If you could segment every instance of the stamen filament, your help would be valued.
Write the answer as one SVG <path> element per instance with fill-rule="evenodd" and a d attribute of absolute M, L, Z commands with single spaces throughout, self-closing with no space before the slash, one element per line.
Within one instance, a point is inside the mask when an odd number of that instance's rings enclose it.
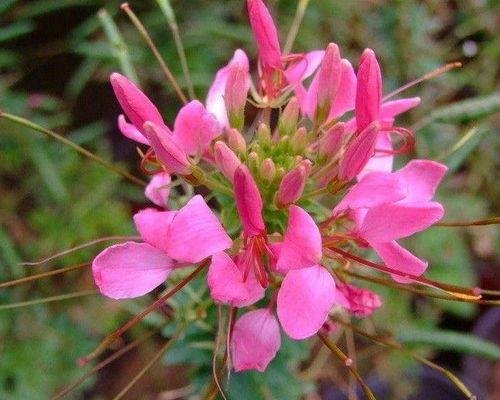
<path fill-rule="evenodd" d="M 310 0 L 299 0 L 296 11 L 295 16 L 287 36 L 285 44 L 283 50 L 283 55 L 287 55 L 292 49 L 301 24 L 307 8 Z"/>

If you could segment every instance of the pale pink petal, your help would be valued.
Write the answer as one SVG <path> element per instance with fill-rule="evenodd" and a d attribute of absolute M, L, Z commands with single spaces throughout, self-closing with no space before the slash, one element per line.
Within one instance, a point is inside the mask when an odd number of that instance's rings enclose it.
<path fill-rule="evenodd" d="M 121 133 L 126 137 L 137 142 L 144 144 L 149 145 L 149 142 L 138 129 L 134 125 L 127 122 L 124 115 L 120 115 L 118 118 L 118 126 Z"/>
<path fill-rule="evenodd" d="M 181 109 L 175 121 L 174 127 L 173 140 L 183 149 L 186 154 L 191 155 L 203 154 L 213 139 L 214 139 L 222 133 L 220 125 L 214 116 L 206 110 L 202 103 L 196 100 L 193 100 Z"/>
<path fill-rule="evenodd" d="M 375 171 L 392 172 L 394 156 L 391 152 L 393 151 L 392 140 L 389 132 L 380 132 L 376 139 L 375 148 L 376 150 L 374 156 L 370 158 L 370 159 L 361 172 L 357 176 L 358 180 L 360 179 L 368 173 Z M 388 153 L 383 152 L 378 150 L 388 151 Z"/>
<path fill-rule="evenodd" d="M 416 107 L 420 104 L 421 100 L 418 96 L 413 98 L 407 98 L 390 101 L 383 103 L 380 110 L 380 119 L 390 119 L 411 109 Z"/>
<path fill-rule="evenodd" d="M 394 173 L 398 177 L 407 188 L 408 194 L 404 201 L 405 202 L 428 201 L 432 199 L 438 186 L 447 170 L 446 166 L 437 162 L 428 160 L 411 160 L 406 166 Z"/>
<path fill-rule="evenodd" d="M 201 195 L 196 195 L 182 208 L 177 212 L 169 226 L 168 233 L 168 237 L 165 244 L 167 254 L 177 260 L 193 263 L 197 263 L 212 255 L 227 249 L 232 246 L 232 241 L 225 231 L 223 227 L 216 216 L 208 206 Z"/>
<path fill-rule="evenodd" d="M 281 271 L 310 267 L 316 264 L 321 260 L 322 254 L 322 243 L 320 231 L 313 219 L 308 213 L 298 206 L 292 205 L 289 209 L 289 221 L 287 230 L 285 234 L 283 243 L 281 247 L 280 254 L 277 264 L 277 269 Z"/>
<path fill-rule="evenodd" d="M 151 291 L 165 281 L 173 268 L 174 262 L 163 252 L 146 243 L 127 242 L 125 243 L 116 245 L 109 247 L 96 256 L 92 264 L 92 270 L 94 279 L 102 294 L 114 299 L 132 298 L 141 296 Z"/>
<path fill-rule="evenodd" d="M 369 49 L 365 49 L 362 55 L 357 75 L 357 83 L 355 109 L 357 129 L 361 131 L 374 121 L 379 120 L 379 116 L 382 96 L 382 80 L 380 68 L 373 50 Z"/>
<path fill-rule="evenodd" d="M 170 225 L 174 217 L 178 211 L 161 211 L 151 208 L 147 208 L 136 213 L 133 218 L 137 230 L 144 241 L 161 250 L 166 251 L 168 247 L 166 242 L 169 240 L 168 231 Z"/>
<path fill-rule="evenodd" d="M 152 122 L 162 128 L 166 127 L 165 126 L 163 119 L 157 108 L 141 90 L 132 82 L 124 76 L 118 73 L 112 73 L 110 79 L 114 92 L 125 114 L 137 129 L 141 130 L 145 122 L 148 121 Z"/>
<path fill-rule="evenodd" d="M 261 299 L 264 295 L 264 289 L 257 282 L 252 272 L 248 276 L 244 281 L 244 274 L 231 258 L 226 253 L 222 252 L 214 255 L 207 275 L 207 280 L 211 296 L 217 302 L 237 307 L 242 307 L 250 305 Z"/>
<path fill-rule="evenodd" d="M 259 371 L 264 372 L 268 365 L 275 356 L 280 348 L 281 342 L 279 326 L 277 321 L 273 314 L 267 309 L 258 309 L 246 313 L 236 321 L 231 338 L 231 352 L 232 364 L 237 372 L 241 371 L 254 369 Z"/>
<path fill-rule="evenodd" d="M 315 334 L 320 329 L 327 318 L 331 308 L 335 303 L 336 296 L 335 295 L 336 289 L 334 280 L 330 273 L 323 267 L 317 265 L 312 267 L 289 271 L 285 277 L 278 292 L 277 301 L 277 311 L 279 320 L 284 330 L 290 338 L 298 340 L 307 338 Z"/>
<path fill-rule="evenodd" d="M 357 184 L 353 185 L 338 205 L 334 208 L 334 214 L 337 214 L 348 209 L 369 208 L 375 207 L 383 204 L 395 202 L 401 200 L 407 196 L 407 188 L 401 182 L 395 174 L 382 172 L 373 172 L 365 175 Z"/>
<path fill-rule="evenodd" d="M 299 83 L 303 81 L 313 74 L 319 66 L 324 56 L 325 50 L 317 50 L 306 53 L 301 57 L 299 55 L 295 55 L 298 61 L 292 61 L 284 72 L 287 80 L 290 85 L 294 86 Z"/>
<path fill-rule="evenodd" d="M 353 109 L 354 109 L 356 92 L 357 80 L 353 67 L 348 60 L 342 58 L 342 72 L 340 84 L 334 101 L 333 101 L 328 119 L 332 119 L 340 117 L 345 113 Z"/>
<path fill-rule="evenodd" d="M 246 166 L 243 164 L 237 168 L 234 175 L 234 187 L 236 204 L 237 208 L 245 234 L 248 236 L 255 236 L 260 234 L 265 231 L 265 225 L 262 216 L 263 202 L 259 190 L 250 172 Z"/>
<path fill-rule="evenodd" d="M 444 210 L 441 204 L 434 202 L 428 202 L 424 203 L 418 202 L 416 203 L 404 203 L 386 204 L 371 208 L 367 213 L 358 234 L 369 242 L 383 242 L 390 241 L 409 236 L 425 229 L 432 225 L 441 219 L 444 214 Z"/>
<path fill-rule="evenodd" d="M 166 208 L 166 206 L 170 192 L 171 175 L 166 172 L 162 172 L 155 174 L 145 189 L 145 196 L 155 204 L 161 207 Z"/>
<path fill-rule="evenodd" d="M 428 264 L 427 262 L 420 259 L 394 241 L 388 241 L 390 242 L 372 243 L 371 244 L 373 248 L 388 267 L 404 274 L 416 276 L 420 276 L 426 271 Z M 402 283 L 408 283 L 412 280 L 396 274 L 392 274 L 393 279 Z"/>

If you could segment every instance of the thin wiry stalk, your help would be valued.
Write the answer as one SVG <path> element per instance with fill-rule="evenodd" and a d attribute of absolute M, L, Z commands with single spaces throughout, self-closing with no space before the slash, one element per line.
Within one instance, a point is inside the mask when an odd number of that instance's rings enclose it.
<path fill-rule="evenodd" d="M 172 32 L 183 72 L 184 77 L 190 98 L 192 99 L 196 98 L 194 91 L 193 84 L 191 78 L 184 48 L 176 19 L 175 14 L 169 0 L 155 0 L 163 13 Z"/>
<path fill-rule="evenodd" d="M 98 12 L 98 17 L 103 27 L 105 33 L 111 45 L 113 54 L 119 62 L 121 69 L 125 75 L 138 84 L 139 82 L 138 77 L 133 67 L 127 45 L 126 44 L 118 28 L 109 14 L 105 9 L 100 9 Z"/>
<path fill-rule="evenodd" d="M 142 240 L 141 236 L 108 236 L 91 241 L 60 252 L 53 255 L 44 259 L 34 262 L 24 262 L 19 265 L 28 266 L 35 266 L 43 264 L 53 260 L 75 252 L 85 248 L 93 246 L 100 243 L 108 241 L 123 240 Z"/>
<path fill-rule="evenodd" d="M 285 44 L 283 50 L 283 54 L 286 55 L 291 52 L 294 43 L 304 16 L 308 5 L 311 0 L 299 0 L 296 11 L 295 16 L 287 36 Z"/>
<path fill-rule="evenodd" d="M 85 263 L 66 267 L 37 274 L 13 280 L 6 282 L 0 283 L 0 289 L 17 285 L 33 281 L 39 279 L 68 272 L 90 266 L 90 263 Z"/>
<path fill-rule="evenodd" d="M 344 333 L 345 333 L 346 343 L 348 356 L 352 361 L 352 366 L 356 369 L 357 361 L 355 343 L 353 334 L 352 330 L 346 329 Z M 348 392 L 349 400 L 359 400 L 356 391 L 356 380 L 351 373 L 349 376 L 348 388 Z"/>
<path fill-rule="evenodd" d="M 183 329 L 178 328 L 174 334 L 160 349 L 155 355 L 139 372 L 113 399 L 111 400 L 119 400 L 123 398 L 127 393 L 145 374 L 167 351 L 179 337 Z"/>
<path fill-rule="evenodd" d="M 491 217 L 491 218 L 480 220 L 461 222 L 440 222 L 433 225 L 433 226 L 446 227 L 458 227 L 479 226 L 499 224 L 500 224 L 500 217 Z"/>
<path fill-rule="evenodd" d="M 51 400 L 58 400 L 68 395 L 82 383 L 91 376 L 112 362 L 144 342 L 151 337 L 159 332 L 162 328 L 158 328 L 142 337 L 135 340 L 130 343 L 114 353 L 96 365 L 79 378 L 71 383 L 67 386 L 60 392 L 55 395 Z"/>
<path fill-rule="evenodd" d="M 111 171 L 116 173 L 136 184 L 140 186 L 146 186 L 147 182 L 114 165 L 110 162 L 96 155 L 68 139 L 52 131 L 21 117 L 0 111 L 0 118 L 2 118 L 44 134 L 62 143 L 88 158 L 100 164 Z"/>
<path fill-rule="evenodd" d="M 87 290 L 66 294 L 54 296 L 38 299 L 21 302 L 8 304 L 4 305 L 0 305 L 0 311 L 5 310 L 23 307 L 41 304 L 44 304 L 52 302 L 60 301 L 97 294 L 99 292 L 96 290 Z"/>
<path fill-rule="evenodd" d="M 157 48 L 143 24 L 131 9 L 128 3 L 123 3 L 121 7 L 127 15 L 148 46 L 151 50 L 159 64 L 161 69 L 165 76 L 172 86 L 177 94 L 181 101 L 185 104 L 187 103 L 187 99 L 181 88 L 162 57 Z"/>
<path fill-rule="evenodd" d="M 218 305 L 218 324 L 217 328 L 215 344 L 212 361 L 212 371 L 213 379 L 217 389 L 224 400 L 227 400 L 223 390 L 220 384 L 217 368 L 217 354 L 220 349 L 222 340 L 221 339 L 223 334 L 224 318 L 222 305 Z"/>
<path fill-rule="evenodd" d="M 372 400 L 376 400 L 376 398 L 371 390 L 364 381 L 359 373 L 356 368 L 351 365 L 352 360 L 349 359 L 327 336 L 322 333 L 317 333 L 322 342 L 329 348 L 333 355 L 340 359 L 343 363 L 349 370 L 351 374 L 355 377 L 364 393 L 367 399 Z"/>
<path fill-rule="evenodd" d="M 412 357 L 419 362 L 428 366 L 431 368 L 436 370 L 442 374 L 447 378 L 470 400 L 477 400 L 476 396 L 471 393 L 470 391 L 460 379 L 450 371 L 417 354 L 407 349 L 399 343 L 391 339 L 382 338 L 378 336 L 372 335 L 358 328 L 347 322 L 335 317 L 331 318 L 337 322 L 356 333 L 367 338 L 368 338 L 376 343 L 399 350 L 404 353 Z"/>
<path fill-rule="evenodd" d="M 96 348 L 95 350 L 80 359 L 79 362 L 82 366 L 86 364 L 97 357 L 124 333 L 144 319 L 149 314 L 164 304 L 166 300 L 167 300 L 174 295 L 197 276 L 207 264 L 207 262 L 203 262 L 189 275 L 182 281 L 173 288 L 159 298 L 121 327 L 111 334 L 106 337 Z"/>

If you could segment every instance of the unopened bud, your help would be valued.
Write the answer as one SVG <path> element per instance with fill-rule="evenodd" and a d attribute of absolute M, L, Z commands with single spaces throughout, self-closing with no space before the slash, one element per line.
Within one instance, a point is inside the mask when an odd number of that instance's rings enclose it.
<path fill-rule="evenodd" d="M 257 139 L 260 143 L 270 143 L 271 141 L 271 132 L 269 126 L 263 123 L 261 123 L 258 128 L 256 133 Z"/>
<path fill-rule="evenodd" d="M 229 67 L 227 83 L 226 84 L 224 96 L 230 126 L 240 130 L 244 128 L 244 116 L 245 106 L 250 84 L 248 73 L 242 65 L 235 63 Z"/>
<path fill-rule="evenodd" d="M 327 48 L 321 65 L 316 77 L 317 81 L 313 83 L 317 85 L 317 94 L 315 116 L 315 122 L 321 124 L 326 120 L 330 112 L 331 105 L 335 99 L 340 83 L 342 71 L 342 67 L 340 53 L 337 45 L 333 43 L 330 43 Z"/>
<path fill-rule="evenodd" d="M 292 150 L 293 152 L 298 153 L 303 153 L 308 144 L 307 130 L 303 127 L 300 127 L 295 133 L 292 138 L 291 144 Z"/>
<path fill-rule="evenodd" d="M 323 135 L 321 137 L 319 140 L 318 149 L 318 153 L 320 158 L 329 158 L 333 156 L 341 149 L 343 141 L 345 130 L 345 123 L 337 123 Z"/>
<path fill-rule="evenodd" d="M 246 152 L 246 142 L 242 134 L 236 129 L 229 129 L 227 135 L 227 139 L 228 145 L 232 150 L 238 154 L 241 154 Z"/>
<path fill-rule="evenodd" d="M 277 207 L 284 207 L 297 201 L 302 195 L 304 190 L 307 177 L 307 168 L 303 165 L 299 165 L 291 170 L 285 175 L 281 181 L 280 186 L 278 191 L 277 202 Z"/>
<path fill-rule="evenodd" d="M 214 146 L 214 158 L 217 165 L 225 177 L 232 182 L 233 182 L 235 170 L 241 165 L 241 161 L 239 159 L 229 147 L 222 141 L 217 141 Z"/>
<path fill-rule="evenodd" d="M 299 117 L 300 107 L 299 102 L 296 97 L 292 97 L 284 109 L 279 121 L 278 130 L 281 136 L 294 134 L 292 133 L 296 131 Z"/>
<path fill-rule="evenodd" d="M 276 175 L 276 167 L 274 161 L 270 158 L 266 158 L 263 162 L 261 166 L 260 173 L 261 177 L 268 183 L 271 183 L 274 179 Z"/>
<path fill-rule="evenodd" d="M 248 158 L 248 162 L 249 166 L 256 169 L 259 163 L 259 157 L 257 153 L 258 152 L 253 151 L 249 153 Z"/>

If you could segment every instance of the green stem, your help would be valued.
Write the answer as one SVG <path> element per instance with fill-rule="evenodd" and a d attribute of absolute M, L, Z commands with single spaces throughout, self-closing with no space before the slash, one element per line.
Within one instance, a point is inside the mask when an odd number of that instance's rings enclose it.
<path fill-rule="evenodd" d="M 205 186 L 211 190 L 218 191 L 229 196 L 235 195 L 232 189 L 208 177 L 202 169 L 195 165 L 191 165 L 191 172 L 193 176 L 197 179 L 200 184 Z"/>
<path fill-rule="evenodd" d="M 284 48 L 283 49 L 283 54 L 286 55 L 291 52 L 294 43 L 304 16 L 310 0 L 299 0 L 296 11 L 295 16 L 290 29 L 287 36 Z"/>
<path fill-rule="evenodd" d="M 17 124 L 31 129 L 40 133 L 42 133 L 62 143 L 88 158 L 100 164 L 111 171 L 118 174 L 136 184 L 142 186 L 147 186 L 146 182 L 142 180 L 114 165 L 110 161 L 105 160 L 73 142 L 70 140 L 54 132 L 28 120 L 18 116 L 0 111 L 0 117 Z"/>
<path fill-rule="evenodd" d="M 0 311 L 5 310 L 23 307 L 53 302 L 82 297 L 95 294 L 99 292 L 96 290 L 86 290 L 84 291 L 54 296 L 38 299 L 26 301 L 25 302 L 13 303 L 5 305 L 0 305 Z"/>

